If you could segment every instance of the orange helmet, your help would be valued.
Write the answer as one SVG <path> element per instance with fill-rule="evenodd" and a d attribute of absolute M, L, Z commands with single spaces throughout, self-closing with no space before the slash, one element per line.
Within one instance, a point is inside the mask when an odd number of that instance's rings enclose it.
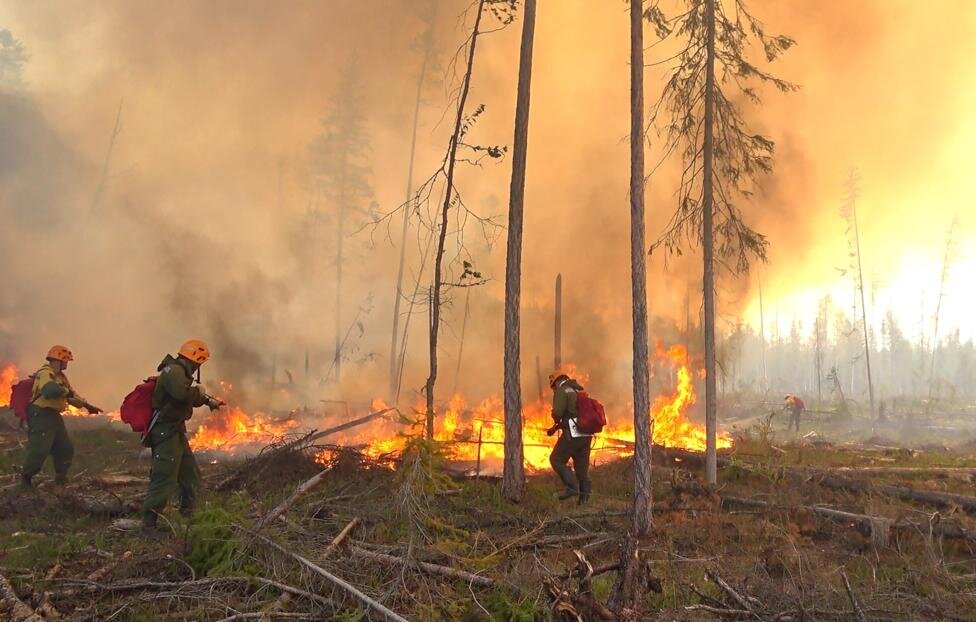
<path fill-rule="evenodd" d="M 60 345 L 54 345 L 49 350 L 46 358 L 60 361 L 66 363 L 73 360 L 73 354 L 67 347 Z"/>
<path fill-rule="evenodd" d="M 191 339 L 184 343 L 179 350 L 178 354 L 195 363 L 202 364 L 210 358 L 210 352 L 206 343 L 201 340 L 195 339 Z"/>
<path fill-rule="evenodd" d="M 551 373 L 548 377 L 549 385 L 551 388 L 555 388 L 555 384 L 562 378 L 569 378 L 566 374 L 558 372 Z"/>

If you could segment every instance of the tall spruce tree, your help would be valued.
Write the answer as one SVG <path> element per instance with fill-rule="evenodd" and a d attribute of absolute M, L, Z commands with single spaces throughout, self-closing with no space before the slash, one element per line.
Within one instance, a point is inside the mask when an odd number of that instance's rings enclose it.
<path fill-rule="evenodd" d="M 703 259 L 703 313 L 705 361 L 706 459 L 706 480 L 711 486 L 717 483 L 716 452 L 717 414 L 715 322 L 716 318 L 715 267 L 717 262 L 734 274 L 747 273 L 751 259 L 766 260 L 767 239 L 747 225 L 735 201 L 751 196 L 759 177 L 772 171 L 774 142 L 752 131 L 742 116 L 741 102 L 759 103 L 759 86 L 766 84 L 787 92 L 797 87 L 759 68 L 749 60 L 749 50 L 756 43 L 770 63 L 795 43 L 789 36 L 768 36 L 762 23 L 749 12 L 744 0 L 684 0 L 684 13 L 669 19 L 656 4 L 644 12 L 660 38 L 676 37 L 681 43 L 660 98 L 652 109 L 651 118 L 665 135 L 664 154 L 680 153 L 682 162 L 677 208 L 661 238 L 651 249 L 662 246 L 670 253 L 680 254 L 685 242 L 701 244 Z"/>

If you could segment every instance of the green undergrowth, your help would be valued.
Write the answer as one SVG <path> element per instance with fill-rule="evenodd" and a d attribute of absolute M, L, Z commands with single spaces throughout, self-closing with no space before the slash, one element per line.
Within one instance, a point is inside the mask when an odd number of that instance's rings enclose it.
<path fill-rule="evenodd" d="M 246 514 L 247 502 L 241 495 L 234 495 L 220 500 L 209 501 L 195 513 L 187 533 L 187 544 L 189 551 L 186 560 L 194 570 L 197 576 L 227 576 L 258 575 L 261 571 L 258 566 L 249 561 L 238 525 L 246 524 Z"/>

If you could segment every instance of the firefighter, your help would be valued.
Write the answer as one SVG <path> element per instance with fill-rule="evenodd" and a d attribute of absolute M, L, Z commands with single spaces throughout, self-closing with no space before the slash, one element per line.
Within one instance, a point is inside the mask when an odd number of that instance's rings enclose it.
<path fill-rule="evenodd" d="M 74 449 L 67 432 L 62 413 L 69 405 L 85 409 L 94 414 L 102 412 L 100 408 L 93 406 L 75 392 L 64 373 L 74 354 L 66 347 L 57 344 L 48 350 L 47 361 L 34 375 L 31 400 L 28 410 L 28 440 L 21 477 L 21 488 L 27 490 L 32 489 L 32 478 L 41 471 L 48 455 L 52 456 L 55 473 L 55 483 L 59 485 L 65 484 L 74 453 Z"/>
<path fill-rule="evenodd" d="M 798 433 L 800 429 L 800 422 L 801 414 L 805 409 L 805 405 L 801 398 L 791 394 L 787 394 L 784 398 L 784 408 L 790 413 L 790 420 L 788 426 L 788 430 L 795 428 L 796 432 Z"/>
<path fill-rule="evenodd" d="M 591 485 L 588 474 L 592 435 L 580 432 L 577 427 L 577 394 L 584 388 L 569 376 L 557 372 L 549 376 L 550 387 L 553 391 L 552 416 L 554 424 L 547 432 L 551 437 L 557 430 L 561 432 L 550 456 L 550 464 L 565 486 L 565 490 L 557 496 L 561 500 L 577 497 L 579 504 L 584 504 L 589 500 Z M 573 472 L 567 465 L 570 458 L 573 463 Z"/>
<path fill-rule="evenodd" d="M 144 530 L 155 531 L 159 514 L 163 511 L 174 492 L 179 491 L 179 512 L 185 517 L 191 516 L 195 504 L 200 478 L 199 469 L 189 445 L 185 422 L 193 415 L 193 408 L 206 405 L 213 411 L 224 405 L 223 401 L 208 395 L 194 384 L 194 374 L 198 383 L 200 366 L 210 358 L 210 351 L 202 340 L 192 339 L 183 344 L 176 357 L 167 354 L 157 369 L 159 373 L 152 399 L 153 415 L 146 441 L 152 452 L 152 464 L 149 484 L 142 509 Z"/>

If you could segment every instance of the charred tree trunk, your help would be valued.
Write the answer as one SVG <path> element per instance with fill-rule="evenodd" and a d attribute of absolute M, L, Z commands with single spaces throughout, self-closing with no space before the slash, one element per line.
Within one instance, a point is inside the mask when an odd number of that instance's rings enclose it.
<path fill-rule="evenodd" d="M 854 232 L 857 250 L 858 270 L 858 283 L 861 303 L 865 356 L 866 369 L 870 403 L 870 415 L 873 421 L 876 412 L 875 407 L 875 398 L 871 367 L 870 348 L 869 331 L 864 290 L 863 273 L 857 216 L 856 215 L 856 207 L 852 202 L 852 213 Z"/>
<path fill-rule="evenodd" d="M 103 165 L 99 181 L 90 209 L 90 213 L 94 214 L 98 209 L 107 181 L 111 157 L 117 137 L 121 131 L 121 114 L 123 102 L 120 100 L 119 106 Z"/>
<path fill-rule="evenodd" d="M 562 279 L 561 273 L 556 276 L 555 287 L 554 328 L 554 370 L 559 370 L 562 364 L 562 350 L 561 346 L 562 324 Z"/>
<path fill-rule="evenodd" d="M 454 173 L 456 165 L 456 155 L 460 140 L 465 106 L 469 93 L 477 41 L 484 8 L 485 0 L 479 0 L 468 53 L 466 68 L 459 96 L 457 112 L 452 136 L 449 143 L 446 165 L 445 195 L 440 217 L 437 248 L 434 263 L 434 275 L 432 288 L 430 329 L 429 334 L 429 375 L 425 384 L 426 402 L 426 430 L 428 439 L 433 439 L 434 399 L 434 391 L 437 375 L 437 351 L 440 316 L 443 263 L 449 219 L 449 211 L 454 193 Z"/>
<path fill-rule="evenodd" d="M 630 140 L 631 159 L 630 182 L 631 256 L 633 335 L 633 387 L 635 438 L 635 479 L 633 525 L 636 536 L 647 535 L 651 530 L 652 519 L 651 447 L 653 423 L 650 419 L 646 280 L 646 258 L 644 188 L 643 53 L 643 0 L 630 0 L 631 49 L 631 117 Z"/>
<path fill-rule="evenodd" d="M 400 307 L 403 296 L 402 289 L 406 257 L 406 245 L 409 220 L 413 198 L 413 175 L 416 151 L 416 146 L 423 87 L 429 62 L 433 47 L 429 37 L 425 45 L 423 58 L 417 84 L 406 185 L 406 195 L 402 226 L 399 263 L 395 292 L 393 315 L 393 323 L 390 353 L 390 397 L 396 397 L 398 393 L 399 377 L 399 359 L 397 351 L 400 320 Z"/>
<path fill-rule="evenodd" d="M 342 163 L 343 172 L 341 176 L 338 208 L 336 254 L 336 276 L 335 341 L 334 368 L 337 385 L 341 380 L 342 332 L 341 316 L 342 304 L 342 293 L 344 225 L 346 204 L 345 171 L 346 164 L 344 156 Z"/>
<path fill-rule="evenodd" d="M 465 301 L 459 344 L 455 374 L 454 385 L 452 393 L 456 395 L 458 391 L 463 357 L 464 345 L 468 320 L 470 313 L 470 302 L 471 288 L 466 289 Z"/>
<path fill-rule="evenodd" d="M 504 423 L 505 435 L 502 495 L 510 501 L 519 501 L 524 491 L 523 427 L 520 364 L 520 316 L 521 262 L 524 196 L 526 168 L 531 78 L 536 6 L 536 0 L 526 0 L 524 8 L 517 93 L 507 245 L 504 335 Z"/>
<path fill-rule="evenodd" d="M 706 40 L 706 67 L 703 158 L 703 272 L 705 376 L 706 460 L 706 481 L 711 486 L 717 485 L 716 444 L 717 422 L 715 315 L 713 204 L 714 113 L 715 81 L 714 69 L 715 61 L 715 0 L 705 0 Z"/>

